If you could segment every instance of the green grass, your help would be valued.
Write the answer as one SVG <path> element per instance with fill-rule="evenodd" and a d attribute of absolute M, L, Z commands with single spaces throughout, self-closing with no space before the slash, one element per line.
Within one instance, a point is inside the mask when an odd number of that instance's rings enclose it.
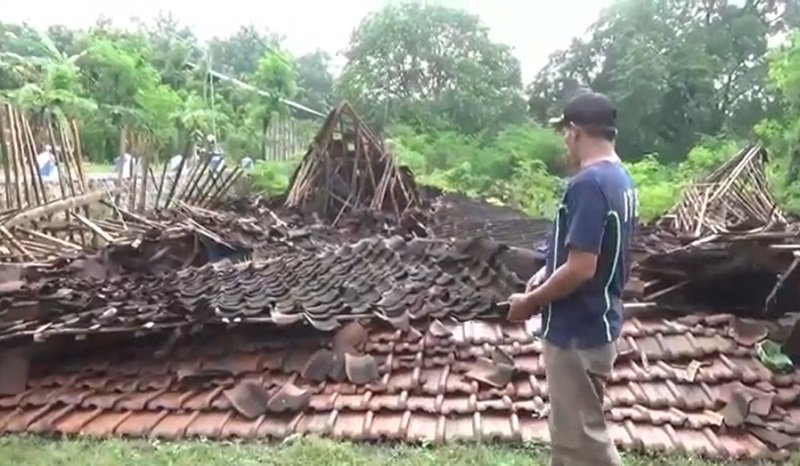
<path fill-rule="evenodd" d="M 456 445 L 439 447 L 423 446 L 357 444 L 316 439 L 297 439 L 276 443 L 243 443 L 194 441 L 169 443 L 126 440 L 51 440 L 38 437 L 12 436 L 0 438 L 0 466 L 76 466 L 80 465 L 103 466 L 132 465 L 163 466 L 246 466 L 287 465 L 308 466 L 325 464 L 363 466 L 437 466 L 452 465 L 523 466 L 548 464 L 546 450 L 536 447 L 516 447 L 496 445 Z M 652 457 L 625 455 L 625 466 L 707 466 L 721 464 L 699 460 L 660 456 Z M 799 465 L 798 460 L 787 464 Z"/>

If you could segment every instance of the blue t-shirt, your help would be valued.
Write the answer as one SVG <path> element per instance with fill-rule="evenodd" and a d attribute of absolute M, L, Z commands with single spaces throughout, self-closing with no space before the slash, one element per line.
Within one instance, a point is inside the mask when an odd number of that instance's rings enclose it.
<path fill-rule="evenodd" d="M 604 161 L 586 167 L 571 179 L 555 219 L 548 246 L 547 269 L 548 276 L 566 261 L 569 248 L 598 254 L 597 270 L 594 277 L 579 287 L 573 294 L 550 304 L 544 312 L 542 318 L 543 337 L 549 342 L 562 347 L 574 345 L 580 348 L 600 347 L 619 338 L 622 322 L 622 292 L 629 274 L 629 250 L 636 223 L 637 211 L 637 197 L 634 182 L 620 162 Z"/>

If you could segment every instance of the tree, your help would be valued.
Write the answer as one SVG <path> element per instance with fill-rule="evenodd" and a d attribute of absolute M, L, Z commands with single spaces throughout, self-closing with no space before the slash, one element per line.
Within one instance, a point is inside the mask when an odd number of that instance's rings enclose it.
<path fill-rule="evenodd" d="M 280 51 L 269 51 L 259 59 L 256 71 L 253 76 L 253 84 L 259 89 L 268 93 L 268 97 L 259 95 L 256 100 L 251 106 L 251 114 L 255 120 L 261 123 L 262 135 L 262 155 L 266 155 L 266 139 L 267 131 L 274 115 L 286 113 L 287 107 L 282 100 L 293 97 L 297 91 L 297 87 L 295 75 L 294 66 L 289 55 Z"/>
<path fill-rule="evenodd" d="M 81 68 L 81 75 L 84 87 L 92 90 L 91 96 L 98 103 L 99 111 L 91 123 L 106 134 L 104 146 L 95 148 L 107 157 L 126 151 L 127 133 L 131 131 L 145 132 L 153 135 L 156 143 L 165 144 L 174 133 L 172 121 L 180 106 L 181 99 L 174 90 L 162 84 L 158 73 L 139 50 L 123 47 L 124 43 L 116 42 L 109 39 L 92 37 L 87 39 L 88 45 L 87 52 L 78 62 Z M 115 132 L 118 138 L 118 147 L 113 149 L 110 143 L 109 136 Z"/>
<path fill-rule="evenodd" d="M 747 136 L 752 126 L 771 111 L 765 83 L 768 39 L 792 25 L 791 2 L 749 0 L 736 4 L 725 2 L 662 0 L 622 0 L 613 4 L 589 30 L 587 40 L 577 40 L 567 49 L 554 54 L 529 88 L 530 113 L 537 119 L 542 120 L 558 111 L 568 99 L 585 87 L 607 93 L 617 103 L 622 131 L 618 142 L 622 154 L 633 158 L 652 153 L 667 161 L 680 161 L 704 134 L 712 135 L 727 130 L 738 136 Z"/>
<path fill-rule="evenodd" d="M 94 103 L 83 97 L 84 92 L 79 79 L 79 72 L 76 61 L 82 57 L 81 53 L 70 56 L 61 51 L 47 33 L 24 28 L 20 35 L 8 34 L 9 39 L 17 39 L 17 48 L 30 54 L 24 56 L 14 52 L 4 52 L 0 55 L 6 64 L 27 82 L 18 88 L 5 92 L 7 99 L 22 108 L 29 110 L 42 121 L 53 117 L 64 121 L 68 116 L 75 117 L 79 112 L 90 111 L 94 108 Z"/>
<path fill-rule="evenodd" d="M 333 94 L 334 79 L 329 69 L 331 57 L 325 51 L 318 50 L 312 53 L 301 56 L 295 62 L 298 90 L 297 99 L 301 104 L 318 111 L 324 112 L 335 105 Z"/>
<path fill-rule="evenodd" d="M 487 29 L 477 17 L 460 10 L 437 6 L 426 7 L 415 4 L 389 6 L 367 17 L 355 31 L 346 54 L 348 61 L 338 82 L 338 94 L 352 101 L 372 123 L 381 126 L 394 121 L 449 127 L 471 133 L 521 119 L 524 109 L 520 95 L 522 90 L 520 65 L 508 46 L 494 43 L 489 38 Z"/>
<path fill-rule="evenodd" d="M 252 25 L 242 27 L 231 36 L 224 38 L 217 37 L 211 40 L 208 45 L 208 54 L 213 65 L 219 71 L 240 79 L 245 79 L 254 73 L 257 69 L 259 61 L 268 51 L 280 49 L 281 37 L 267 31 L 262 32 Z"/>

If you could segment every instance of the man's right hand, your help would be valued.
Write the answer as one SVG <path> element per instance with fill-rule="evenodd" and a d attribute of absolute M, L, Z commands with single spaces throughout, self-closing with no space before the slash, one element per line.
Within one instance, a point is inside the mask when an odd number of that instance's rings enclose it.
<path fill-rule="evenodd" d="M 546 275 L 546 267 L 542 267 L 529 279 L 526 285 L 526 293 L 531 291 L 541 285 L 545 281 Z"/>

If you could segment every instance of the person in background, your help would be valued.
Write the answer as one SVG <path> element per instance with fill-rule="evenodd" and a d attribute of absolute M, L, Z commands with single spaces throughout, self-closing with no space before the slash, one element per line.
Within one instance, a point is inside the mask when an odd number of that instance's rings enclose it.
<path fill-rule="evenodd" d="M 38 168 L 44 182 L 54 181 L 58 179 L 58 173 L 56 165 L 56 162 L 51 145 L 45 145 L 42 151 L 36 157 Z"/>
<path fill-rule="evenodd" d="M 549 426 L 552 448 L 551 466 L 619 466 L 622 462 L 607 429 L 603 405 L 605 385 L 616 358 L 616 344 L 622 325 L 622 292 L 629 274 L 629 250 L 637 219 L 637 198 L 634 184 L 615 151 L 617 112 L 610 100 L 602 94 L 586 93 L 576 97 L 567 104 L 561 117 L 554 122 L 563 133 L 568 152 L 568 164 L 577 172 L 570 180 L 561 205 L 554 220 L 546 266 L 532 277 L 525 292 L 510 296 L 509 321 L 525 321 L 542 309 L 543 355 L 550 403 Z"/>
<path fill-rule="evenodd" d="M 209 163 L 211 167 L 209 167 L 212 172 L 221 171 L 224 167 L 224 155 L 221 150 L 217 150 L 213 152 Z"/>
<path fill-rule="evenodd" d="M 115 174 L 122 177 L 124 179 L 130 178 L 134 172 L 136 162 L 132 155 L 126 152 L 122 156 L 118 157 L 115 165 Z"/>

